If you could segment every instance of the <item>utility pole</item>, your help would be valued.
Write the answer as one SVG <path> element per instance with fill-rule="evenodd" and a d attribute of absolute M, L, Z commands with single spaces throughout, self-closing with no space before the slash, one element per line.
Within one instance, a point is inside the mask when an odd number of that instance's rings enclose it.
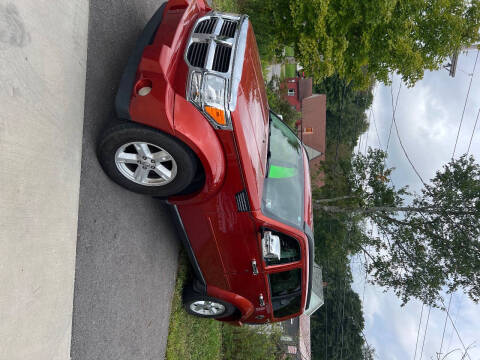
<path fill-rule="evenodd" d="M 480 43 L 478 44 L 474 44 L 468 47 L 465 47 L 461 49 L 462 50 L 456 52 L 452 55 L 450 63 L 446 64 L 444 68 L 449 71 L 449 76 L 454 77 L 455 77 L 456 73 L 458 60 L 459 54 L 462 51 L 474 50 L 478 50 L 480 47 Z"/>

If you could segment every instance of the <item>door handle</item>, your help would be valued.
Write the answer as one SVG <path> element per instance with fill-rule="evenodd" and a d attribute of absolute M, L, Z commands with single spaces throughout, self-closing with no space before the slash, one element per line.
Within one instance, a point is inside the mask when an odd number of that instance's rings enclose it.
<path fill-rule="evenodd" d="M 257 264 L 255 259 L 251 261 L 252 267 L 252 268 L 253 275 L 258 275 L 259 271 L 258 273 L 258 269 Z"/>
<path fill-rule="evenodd" d="M 265 302 L 264 299 L 263 294 L 260 294 L 259 297 L 259 302 L 260 306 L 263 306 L 261 307 L 265 306 Z"/>

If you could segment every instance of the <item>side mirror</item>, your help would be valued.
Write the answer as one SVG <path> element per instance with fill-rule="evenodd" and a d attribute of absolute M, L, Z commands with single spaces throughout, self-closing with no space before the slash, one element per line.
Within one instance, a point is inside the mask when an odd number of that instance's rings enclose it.
<path fill-rule="evenodd" d="M 281 255 L 280 248 L 280 237 L 277 235 L 273 235 L 271 231 L 265 231 L 263 234 L 262 243 L 263 253 L 263 257 L 266 259 L 275 259 L 280 260 Z"/>

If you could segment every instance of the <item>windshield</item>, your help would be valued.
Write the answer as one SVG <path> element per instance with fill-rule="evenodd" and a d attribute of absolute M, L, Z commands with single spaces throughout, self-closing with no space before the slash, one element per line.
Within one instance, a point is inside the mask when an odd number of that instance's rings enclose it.
<path fill-rule="evenodd" d="M 262 212 L 266 215 L 272 218 L 301 229 L 303 225 L 304 201 L 304 180 L 303 157 L 302 147 L 300 141 L 290 129 L 274 114 L 270 112 L 270 126 L 269 147 L 267 163 L 267 175 L 265 179 L 262 200 Z"/>

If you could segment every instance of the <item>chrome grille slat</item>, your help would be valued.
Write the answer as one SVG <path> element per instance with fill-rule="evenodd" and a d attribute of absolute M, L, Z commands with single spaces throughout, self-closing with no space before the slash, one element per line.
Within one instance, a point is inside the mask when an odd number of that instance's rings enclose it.
<path fill-rule="evenodd" d="M 209 24 L 208 29 L 208 33 L 210 34 L 212 33 L 214 28 L 215 28 L 216 20 L 215 18 L 215 21 L 211 21 Z"/>
<path fill-rule="evenodd" d="M 194 33 L 203 34 L 211 34 L 217 22 L 217 18 L 208 18 L 198 23 L 194 31 Z"/>
<path fill-rule="evenodd" d="M 229 68 L 232 48 L 230 46 L 222 44 L 217 44 L 215 51 L 214 59 L 213 63 L 212 70 L 220 72 L 228 72 Z"/>
<path fill-rule="evenodd" d="M 208 48 L 208 43 L 204 42 L 193 42 L 190 46 L 187 53 L 187 58 L 191 65 L 196 67 L 200 67 L 201 68 L 205 66 L 205 61 L 206 55 Z"/>
<path fill-rule="evenodd" d="M 237 22 L 229 20 L 224 20 L 219 35 L 224 36 L 231 38 L 233 38 L 235 34 L 236 26 Z"/>

